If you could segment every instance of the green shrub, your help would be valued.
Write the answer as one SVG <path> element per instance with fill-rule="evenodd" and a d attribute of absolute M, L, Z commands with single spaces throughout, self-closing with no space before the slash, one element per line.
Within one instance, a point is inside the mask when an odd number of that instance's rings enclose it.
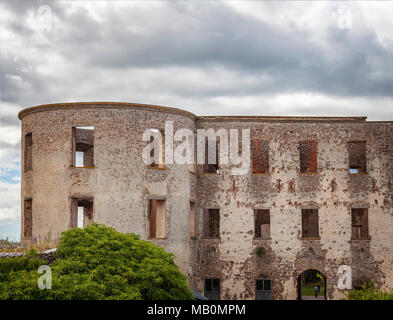
<path fill-rule="evenodd" d="M 39 266 L 45 264 L 45 260 L 37 258 L 37 252 L 34 250 L 29 250 L 25 256 L 16 257 L 10 258 L 12 257 L 2 258 L 0 260 L 0 283 L 8 281 L 12 277 L 13 273 L 17 273 L 23 271 L 28 271 L 37 270 Z"/>
<path fill-rule="evenodd" d="M 350 300 L 393 300 L 393 290 L 389 291 L 383 290 L 379 290 L 375 288 L 374 287 L 373 282 L 369 282 L 371 283 L 364 283 L 361 287 L 361 289 L 353 289 L 348 292 L 347 297 Z"/>
<path fill-rule="evenodd" d="M 52 265 L 52 289 L 46 290 L 40 290 L 37 285 L 37 279 L 42 275 L 37 272 L 38 265 L 33 261 L 28 268 L 10 273 L 6 281 L 0 282 L 0 298 L 5 299 L 142 299 L 146 300 L 157 299 L 193 299 L 192 293 L 188 288 L 186 279 L 179 271 L 173 260 L 173 256 L 151 242 L 140 240 L 138 235 L 121 233 L 112 228 L 101 225 L 95 224 L 82 229 L 76 228 L 62 233 L 56 254 L 57 258 Z"/>

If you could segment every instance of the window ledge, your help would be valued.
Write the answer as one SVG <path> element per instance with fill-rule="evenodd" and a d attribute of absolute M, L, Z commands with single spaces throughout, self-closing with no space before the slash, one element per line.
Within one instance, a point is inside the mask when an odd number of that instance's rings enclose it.
<path fill-rule="evenodd" d="M 165 167 L 157 167 L 148 165 L 147 169 L 148 167 L 148 169 L 159 170 L 165 170 L 168 169 L 164 166 Z"/>
<path fill-rule="evenodd" d="M 270 240 L 273 238 L 269 237 L 254 237 L 253 240 Z"/>
<path fill-rule="evenodd" d="M 84 168 L 89 169 L 93 169 L 96 167 L 94 166 L 73 166 L 72 164 L 71 168 L 78 168 L 76 169 L 82 168 L 83 169 Z"/>
<path fill-rule="evenodd" d="M 362 240 L 360 241 L 364 240 L 362 241 L 367 240 L 371 240 L 371 236 L 364 236 L 366 237 L 357 238 L 351 237 L 351 241 L 352 241 Z"/>
<path fill-rule="evenodd" d="M 348 172 L 349 175 L 364 175 L 364 176 L 368 175 L 368 172 L 355 172 L 351 173 L 353 172 Z"/>
<path fill-rule="evenodd" d="M 163 238 L 155 238 L 149 237 L 146 239 L 151 240 L 167 240 L 167 237 Z"/>
<path fill-rule="evenodd" d="M 304 240 L 320 240 L 321 239 L 320 236 L 315 237 L 311 237 L 303 236 L 299 239 Z"/>

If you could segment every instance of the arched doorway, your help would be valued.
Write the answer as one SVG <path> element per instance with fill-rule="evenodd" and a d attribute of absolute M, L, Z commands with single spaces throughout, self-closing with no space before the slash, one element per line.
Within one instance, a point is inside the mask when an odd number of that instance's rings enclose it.
<path fill-rule="evenodd" d="M 326 283 L 326 276 L 319 271 L 315 269 L 309 269 L 302 272 L 298 277 L 297 282 L 298 296 L 298 300 L 327 300 Z M 314 291 L 315 286 L 319 287 L 319 291 L 317 293 L 317 297 L 315 297 L 315 289 Z"/>

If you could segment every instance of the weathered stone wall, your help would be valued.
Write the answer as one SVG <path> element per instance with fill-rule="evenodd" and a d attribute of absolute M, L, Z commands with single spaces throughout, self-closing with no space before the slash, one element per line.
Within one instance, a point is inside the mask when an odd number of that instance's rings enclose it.
<path fill-rule="evenodd" d="M 343 264 L 352 266 L 354 279 L 372 279 L 380 288 L 393 288 L 393 227 L 391 182 L 393 178 L 392 122 L 366 122 L 364 118 L 340 118 L 198 117 L 180 110 L 159 107 L 128 104 L 69 104 L 39 107 L 22 111 L 22 151 L 25 133 L 32 132 L 32 171 L 22 173 L 22 214 L 24 199 L 32 198 L 32 240 L 37 242 L 58 238 L 61 232 L 70 228 L 71 197 L 93 197 L 93 221 L 110 225 L 122 232 L 134 232 L 140 234 L 142 239 L 148 239 L 148 199 L 166 199 L 166 239 L 152 240 L 176 255 L 176 262 L 184 274 L 190 277 L 190 285 L 200 292 L 204 291 L 204 278 L 221 278 L 221 299 L 254 299 L 254 279 L 263 275 L 271 279 L 273 299 L 297 299 L 297 277 L 306 269 L 317 269 L 327 277 L 327 294 L 330 299 L 340 299 L 344 295 L 337 287 L 338 267 Z M 220 174 L 200 174 L 202 165 L 198 166 L 198 174 L 190 173 L 188 165 L 168 164 L 164 170 L 149 168 L 142 162 L 142 133 L 148 128 L 164 129 L 164 121 L 174 121 L 174 129 L 220 128 L 251 129 L 251 140 L 268 141 L 261 150 L 269 150 L 269 166 L 259 165 L 266 173 L 252 173 L 242 176 L 232 176 L 229 165 L 220 165 Z M 94 168 L 76 168 L 72 166 L 72 129 L 76 126 L 94 126 Z M 367 161 L 367 173 L 349 174 L 348 144 L 352 141 L 366 141 Z M 351 240 L 351 207 L 368 207 L 370 239 Z M 318 209 L 319 221 L 319 238 L 302 240 L 301 209 Z M 316 141 L 317 157 L 308 160 L 317 166 L 317 172 L 300 173 L 299 144 L 304 141 Z M 254 209 L 270 209 L 271 239 L 254 239 Z M 220 238 L 203 238 L 203 209 L 220 209 Z M 189 233 L 189 201 L 195 201 L 196 235 L 192 240 Z M 262 246 L 264 255 L 255 254 Z"/>
<path fill-rule="evenodd" d="M 148 238 L 148 226 L 147 221 L 149 198 L 166 199 L 166 238 L 154 241 L 176 255 L 176 263 L 187 276 L 190 272 L 189 206 L 191 175 L 188 171 L 188 165 L 167 165 L 165 171 L 147 167 L 142 160 L 142 150 L 147 143 L 142 141 L 142 133 L 149 128 L 164 129 L 165 121 L 173 121 L 175 130 L 182 128 L 194 129 L 195 123 L 192 115 L 182 111 L 170 110 L 163 108 L 129 105 L 125 106 L 92 104 L 82 106 L 48 107 L 39 112 L 34 112 L 24 115 L 22 119 L 22 142 L 25 134 L 32 131 L 33 145 L 33 170 L 22 174 L 22 199 L 32 198 L 33 234 L 33 241 L 39 243 L 48 239 L 55 239 L 70 226 L 71 198 L 93 198 L 93 221 L 115 227 L 118 231 L 139 233 L 144 240 Z M 72 127 L 94 126 L 94 167 L 72 167 Z"/>
<path fill-rule="evenodd" d="M 345 264 L 352 267 L 354 279 L 373 279 L 379 287 L 393 288 L 392 251 L 393 238 L 392 234 L 391 191 L 392 123 L 367 123 L 361 119 L 355 120 L 298 121 L 262 120 L 257 122 L 243 121 L 225 121 L 201 118 L 197 123 L 197 128 L 251 128 L 251 139 L 269 141 L 269 173 L 240 176 L 231 176 L 228 167 L 220 166 L 220 175 L 200 175 L 198 182 L 197 213 L 200 227 L 204 208 L 220 208 L 220 239 L 203 238 L 203 232 L 199 232 L 198 259 L 196 267 L 198 271 L 197 289 L 203 291 L 203 279 L 208 278 L 221 278 L 221 298 L 226 299 L 254 299 L 254 278 L 264 275 L 272 280 L 273 299 L 297 299 L 297 278 L 306 269 L 317 269 L 327 277 L 327 296 L 331 299 L 344 298 L 343 294 L 337 287 L 339 265 Z M 349 174 L 347 141 L 367 141 L 367 174 Z M 368 207 L 370 240 L 351 240 L 351 207 Z M 301 141 L 317 141 L 317 173 L 300 173 L 299 145 Z M 317 208 L 319 212 L 319 239 L 302 239 L 301 212 L 303 208 Z M 270 209 L 271 229 L 271 240 L 254 239 L 254 209 Z M 265 250 L 264 256 L 258 256 L 255 251 L 262 246 Z"/>
<path fill-rule="evenodd" d="M 45 260 L 49 266 L 56 258 L 55 253 L 57 249 L 58 248 L 52 248 L 54 249 L 50 249 L 40 252 L 37 253 L 38 257 Z M 0 258 L 11 258 L 25 256 L 26 253 L 24 252 L 0 252 Z"/>

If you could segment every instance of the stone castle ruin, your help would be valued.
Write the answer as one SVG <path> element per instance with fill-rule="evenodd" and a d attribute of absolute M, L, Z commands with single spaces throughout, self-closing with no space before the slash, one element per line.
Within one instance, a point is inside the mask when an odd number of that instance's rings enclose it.
<path fill-rule="evenodd" d="M 22 241 L 26 243 L 55 242 L 63 231 L 97 222 L 112 226 L 119 231 L 136 233 L 174 253 L 178 267 L 189 279 L 191 288 L 212 299 L 298 299 L 304 271 L 313 270 L 324 276 L 327 299 L 344 299 L 344 289 L 339 286 L 341 270 L 350 270 L 346 288 L 359 286 L 363 281 L 373 280 L 378 288 L 393 289 L 393 226 L 392 197 L 393 169 L 393 121 L 366 121 L 366 117 L 277 117 L 255 116 L 197 116 L 181 109 L 129 103 L 63 103 L 26 108 L 19 113 L 22 124 L 22 172 L 21 187 Z M 165 134 L 165 121 L 173 121 L 174 130 L 185 128 L 195 132 L 199 129 L 250 129 L 251 170 L 245 175 L 232 175 L 231 164 L 218 163 L 192 164 L 165 163 L 165 156 L 147 166 L 142 160 L 142 152 L 147 143 L 141 139 L 146 129 L 153 129 Z M 164 142 L 162 154 L 166 152 Z"/>

